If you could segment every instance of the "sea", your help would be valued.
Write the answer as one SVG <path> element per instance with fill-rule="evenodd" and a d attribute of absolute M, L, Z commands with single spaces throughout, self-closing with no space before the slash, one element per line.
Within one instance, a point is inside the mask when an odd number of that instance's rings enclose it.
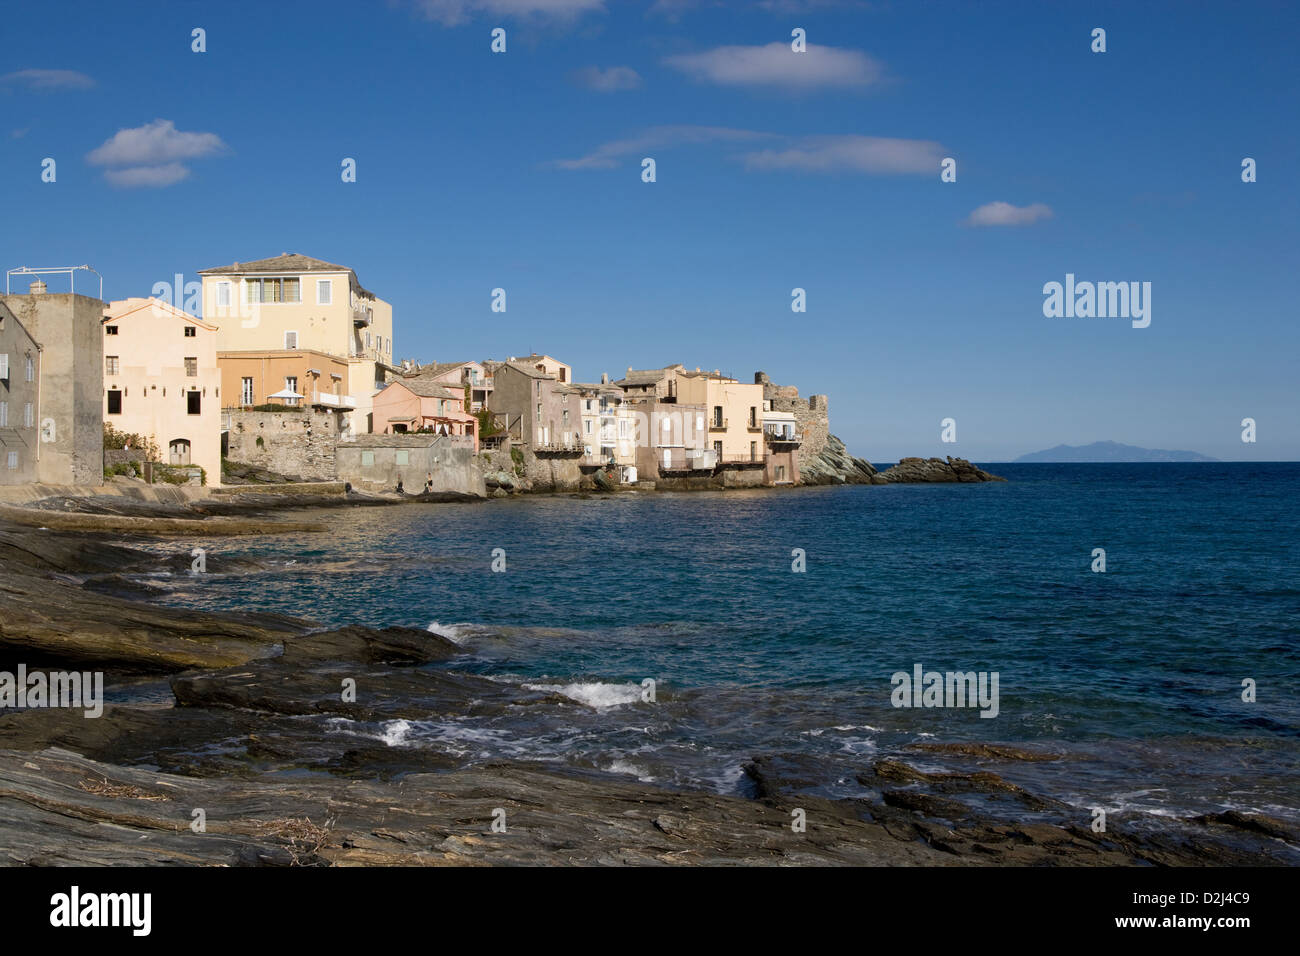
<path fill-rule="evenodd" d="M 832 798 L 864 796 L 861 775 L 879 760 L 900 760 L 925 772 L 987 770 L 1077 812 L 1084 826 L 1095 807 L 1158 821 L 1240 809 L 1300 822 L 1300 464 L 1296 463 L 985 464 L 1006 483 L 824 487 L 713 492 L 529 496 L 467 504 L 421 504 L 317 511 L 329 531 L 173 542 L 165 545 L 256 562 L 256 570 L 174 576 L 164 601 L 191 607 L 282 612 L 334 625 L 404 625 L 444 634 L 466 652 L 447 666 L 555 693 L 568 706 L 365 724 L 334 720 L 339 735 L 367 735 L 396 747 L 433 747 L 471 763 L 517 759 L 618 775 L 656 786 L 753 794 L 746 765 L 760 756 L 790 769 L 795 790 Z M 933 707 L 899 687 L 920 672 L 997 674 L 997 711 L 938 695 Z M 984 743 L 1013 747 L 1054 759 L 992 761 L 927 745 Z"/>

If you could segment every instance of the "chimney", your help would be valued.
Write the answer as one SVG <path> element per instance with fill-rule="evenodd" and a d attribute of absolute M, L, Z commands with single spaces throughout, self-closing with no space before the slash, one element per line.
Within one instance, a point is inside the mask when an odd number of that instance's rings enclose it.
<path fill-rule="evenodd" d="M 34 296 L 39 295 L 43 295 L 47 293 L 47 286 L 45 282 L 39 279 L 37 279 L 30 284 L 29 289 L 29 294 Z"/>

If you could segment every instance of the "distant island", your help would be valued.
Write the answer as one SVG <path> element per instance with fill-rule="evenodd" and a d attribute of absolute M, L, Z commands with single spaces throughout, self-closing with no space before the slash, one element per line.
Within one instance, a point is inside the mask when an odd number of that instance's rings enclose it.
<path fill-rule="evenodd" d="M 1193 451 L 1150 449 L 1109 441 L 1099 441 L 1087 445 L 1073 446 L 1063 444 L 1047 450 L 1026 454 L 1014 460 L 1018 463 L 1074 463 L 1097 462 L 1212 462 L 1218 460 Z"/>

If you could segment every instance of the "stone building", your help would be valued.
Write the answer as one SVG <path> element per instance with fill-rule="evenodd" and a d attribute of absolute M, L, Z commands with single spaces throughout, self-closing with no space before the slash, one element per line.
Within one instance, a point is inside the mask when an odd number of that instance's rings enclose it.
<path fill-rule="evenodd" d="M 29 453 L 36 454 L 35 481 L 67 485 L 100 485 L 103 480 L 103 409 L 104 393 L 101 327 L 105 304 L 102 300 L 73 293 L 49 294 L 44 281 L 33 281 L 28 295 L 10 294 L 0 296 L 0 304 L 6 307 L 6 325 L 16 329 L 7 319 L 12 316 L 26 333 L 18 338 L 35 345 L 32 378 L 28 379 L 26 348 L 8 362 L 15 363 L 23 388 L 34 384 L 37 397 L 31 412 L 37 435 Z M 26 399 L 17 412 L 25 420 Z M 12 366 L 9 385 L 16 384 Z M 10 441 L 17 442 L 20 436 L 10 435 Z M 7 466 L 8 454 L 0 466 Z"/>
<path fill-rule="evenodd" d="M 809 464 L 820 457 L 826 446 L 829 434 L 829 421 L 828 396 L 824 394 L 814 394 L 805 399 L 800 397 L 797 387 L 776 385 L 765 372 L 759 371 L 754 374 L 754 383 L 762 386 L 764 412 L 788 412 L 794 415 L 795 433 L 799 436 L 797 462 L 800 470 L 806 469 Z"/>

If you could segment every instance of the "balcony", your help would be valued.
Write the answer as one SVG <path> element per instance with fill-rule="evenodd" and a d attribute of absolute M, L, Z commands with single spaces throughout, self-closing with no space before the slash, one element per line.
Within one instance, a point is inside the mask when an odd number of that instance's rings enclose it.
<path fill-rule="evenodd" d="M 768 444 L 775 445 L 801 445 L 803 440 L 803 435 L 802 431 L 786 429 L 787 430 L 767 430 L 764 434 L 765 440 Z"/>
<path fill-rule="evenodd" d="M 330 408 L 351 409 L 356 409 L 356 400 L 354 396 L 338 395 L 327 392 L 314 391 L 311 404 Z"/>
<path fill-rule="evenodd" d="M 719 419 L 715 418 L 710 420 L 709 427 L 709 431 L 725 431 L 728 427 L 728 419 Z"/>
<path fill-rule="evenodd" d="M 766 454 L 751 454 L 749 455 L 724 455 L 719 458 L 719 464 L 726 466 L 757 465 L 764 465 L 766 460 Z"/>
<path fill-rule="evenodd" d="M 373 311 L 368 308 L 363 308 L 354 306 L 352 310 L 354 325 L 357 328 L 367 328 L 372 324 L 373 316 Z"/>

